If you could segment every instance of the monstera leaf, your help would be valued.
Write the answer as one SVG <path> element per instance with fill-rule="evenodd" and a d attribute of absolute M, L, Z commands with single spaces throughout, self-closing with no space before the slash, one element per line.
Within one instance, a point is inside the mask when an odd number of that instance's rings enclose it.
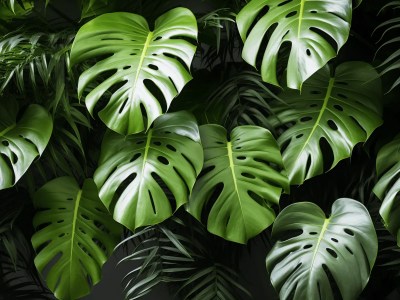
<path fill-rule="evenodd" d="M 95 82 L 102 81 L 86 95 L 85 104 L 92 115 L 96 107 L 99 106 L 99 118 L 111 129 L 123 135 L 137 133 L 149 128 L 153 121 L 169 107 L 172 100 L 192 77 L 188 71 L 195 52 L 196 47 L 184 39 L 197 39 L 197 25 L 195 17 L 187 8 L 175 8 L 160 16 L 155 22 L 155 29 L 151 31 L 148 24 L 144 18 L 135 14 L 118 12 L 102 15 L 82 26 L 77 34 L 71 50 L 71 65 L 94 59 L 101 59 L 81 74 L 78 86 L 79 96 Z M 112 94 L 105 105 L 98 103 L 108 90 Z"/>
<path fill-rule="evenodd" d="M 397 239 L 397 243 L 400 247 L 400 200 L 399 196 L 400 188 L 400 135 L 398 135 L 391 142 L 386 145 L 379 151 L 376 164 L 377 173 L 380 178 L 373 190 L 377 197 L 383 200 L 380 210 L 380 214 L 384 221 L 386 227 Z"/>
<path fill-rule="evenodd" d="M 100 190 L 100 198 L 113 214 L 115 220 L 132 230 L 145 225 L 154 225 L 170 217 L 174 211 L 187 202 L 188 196 L 202 167 L 203 161 L 203 153 L 197 124 L 193 116 L 186 112 L 181 112 L 166 114 L 158 118 L 154 123 L 154 127 L 146 133 L 125 137 L 109 131 L 104 137 L 99 164 L 94 176 L 95 181 Z"/>
<path fill-rule="evenodd" d="M 49 182 L 36 192 L 34 196 L 34 204 L 39 211 L 35 215 L 33 222 L 37 231 L 32 238 L 32 245 L 38 253 L 34 261 L 38 271 L 44 274 L 48 286 L 59 300 L 69 299 L 73 300 L 83 297 L 89 293 L 92 285 L 100 281 L 102 266 L 111 254 L 120 237 L 120 226 L 114 222 L 106 209 L 98 197 L 98 190 L 92 179 L 85 180 L 82 189 L 73 177 L 60 177 Z"/>
<path fill-rule="evenodd" d="M 293 204 L 284 209 L 277 217 L 273 226 L 272 237 L 278 240 L 266 258 L 267 269 L 270 273 L 272 283 L 279 293 L 281 299 L 307 300 L 338 299 L 350 300 L 356 299 L 367 283 L 377 255 L 377 237 L 372 221 L 366 208 L 360 203 L 351 199 L 342 198 L 335 201 L 332 207 L 331 217 L 326 218 L 324 213 L 317 205 L 307 202 Z"/>
<path fill-rule="evenodd" d="M 21 118 L 17 121 L 18 108 L 16 99 L 12 101 L 7 101 L 0 106 L 0 189 L 8 188 L 14 185 L 22 176 L 27 170 L 36 157 L 42 154 L 49 141 L 52 132 L 53 126 L 52 118 L 46 110 L 40 106 L 35 104 L 28 106 Z"/>
<path fill-rule="evenodd" d="M 203 171 L 196 183 L 189 204 L 189 211 L 195 218 L 206 223 L 209 231 L 226 239 L 240 243 L 245 243 L 270 225 L 275 220 L 275 212 L 271 205 L 278 204 L 282 189 L 288 190 L 288 181 L 286 176 L 281 173 L 283 169 L 282 158 L 277 144 L 271 133 L 266 129 L 260 127 L 249 125 L 233 128 L 228 141 L 225 128 L 218 125 L 204 125 L 199 128 L 204 149 L 205 161 Z"/>
<path fill-rule="evenodd" d="M 283 158 L 292 184 L 301 184 L 307 179 L 323 173 L 324 169 L 332 169 L 340 160 L 350 157 L 353 148 L 357 143 L 366 141 L 369 136 L 382 122 L 380 117 L 381 111 L 380 99 L 381 95 L 381 85 L 380 80 L 374 80 L 378 75 L 373 67 L 363 62 L 349 62 L 338 66 L 333 77 L 330 76 L 330 70 L 327 66 L 305 82 L 301 96 L 294 90 L 288 90 L 279 96 L 289 105 L 277 102 L 274 109 L 275 115 L 271 121 L 274 126 L 286 126 L 287 130 L 279 137 L 278 141 L 284 151 Z M 325 157 L 322 148 L 325 146 L 331 150 L 333 157 L 332 161 Z"/>
<path fill-rule="evenodd" d="M 275 85 L 279 85 L 277 77 L 277 64 L 282 64 L 281 51 L 288 43 L 291 47 L 287 65 L 287 86 L 296 89 L 300 89 L 304 81 L 328 62 L 331 58 L 335 57 L 338 51 L 345 43 L 349 35 L 352 10 L 351 0 L 327 0 L 323 1 L 305 0 L 251 0 L 241 11 L 237 17 L 238 29 L 245 44 L 242 55 L 245 61 L 252 65 L 257 67 L 257 56 L 260 51 L 264 51 L 261 67 L 262 80 Z M 268 38 L 266 49 L 261 49 L 263 38 Z M 257 18 L 264 10 L 268 11 L 258 19 Z"/>

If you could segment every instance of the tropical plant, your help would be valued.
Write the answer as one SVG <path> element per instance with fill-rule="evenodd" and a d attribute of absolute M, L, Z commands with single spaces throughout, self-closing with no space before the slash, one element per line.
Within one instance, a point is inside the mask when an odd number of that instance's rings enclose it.
<path fill-rule="evenodd" d="M 392 299 L 400 295 L 397 282 L 400 274 L 400 183 L 399 68 L 399 1 L 347 0 L 264 0 L 144 1 L 91 0 L 61 1 L 0 0 L 0 299 L 80 299 L 90 294 L 94 285 L 101 281 L 102 268 L 115 250 L 122 256 L 119 263 L 129 268 L 122 281 L 121 299 L 150 298 L 160 284 L 166 286 L 171 299 L 243 299 L 277 297 L 284 299 Z M 256 277 L 272 285 L 269 293 L 254 286 Z M 265 264 L 262 275 L 251 270 Z"/>

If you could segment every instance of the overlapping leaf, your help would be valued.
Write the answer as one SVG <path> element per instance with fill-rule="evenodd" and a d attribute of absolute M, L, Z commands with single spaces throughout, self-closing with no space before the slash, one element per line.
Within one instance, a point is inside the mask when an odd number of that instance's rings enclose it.
<path fill-rule="evenodd" d="M 218 125 L 204 125 L 199 128 L 205 153 L 205 160 L 203 172 L 196 182 L 189 204 L 189 211 L 196 218 L 206 223 L 209 231 L 226 239 L 240 243 L 245 243 L 270 225 L 275 220 L 275 213 L 272 206 L 278 204 L 282 189 L 288 190 L 288 181 L 286 176 L 282 174 L 283 168 L 282 158 L 277 144 L 271 133 L 266 129 L 250 125 L 237 127 L 233 129 L 228 140 L 225 128 Z"/>
<path fill-rule="evenodd" d="M 351 0 L 327 0 L 323 1 L 303 0 L 251 0 L 240 12 L 237 17 L 237 22 L 240 34 L 245 44 L 242 55 L 245 61 L 252 65 L 257 66 L 257 57 L 259 52 L 264 52 L 261 67 L 262 80 L 275 85 L 279 85 L 277 77 L 277 64 L 281 63 L 280 52 L 288 43 L 291 47 L 287 65 L 287 86 L 296 89 L 300 89 L 304 81 L 321 68 L 333 57 L 344 44 L 349 36 L 352 11 Z M 268 38 L 266 49 L 260 49 L 264 37 Z M 258 15 L 262 14 L 259 20 Z"/>
<path fill-rule="evenodd" d="M 171 216 L 174 211 L 187 202 L 189 194 L 203 165 L 203 153 L 197 124 L 193 116 L 184 111 L 162 115 L 154 123 L 154 127 L 147 132 L 126 137 L 109 131 L 104 136 L 99 164 L 94 176 L 95 181 L 100 189 L 100 197 L 103 202 L 111 211 L 115 220 L 132 230 L 145 225 L 151 225 L 159 223 Z"/>
<path fill-rule="evenodd" d="M 80 97 L 92 82 L 99 80 L 103 81 L 88 92 L 85 101 L 88 110 L 93 114 L 100 100 L 108 90 L 112 92 L 112 96 L 106 100 L 106 105 L 99 110 L 99 116 L 110 129 L 122 134 L 130 134 L 137 133 L 149 128 L 153 121 L 167 109 L 174 97 L 178 95 L 186 83 L 192 78 L 188 70 L 194 55 L 196 47 L 190 42 L 184 39 L 197 39 L 197 25 L 195 17 L 190 10 L 183 8 L 175 8 L 156 19 L 154 30 L 150 30 L 147 21 L 139 15 L 128 13 L 115 13 L 105 14 L 98 17 L 81 27 L 77 34 L 71 50 L 71 65 L 85 61 L 100 58 L 98 62 L 82 73 L 79 79 L 78 90 Z M 108 74 L 105 79 L 101 79 L 104 73 Z"/>
<path fill-rule="evenodd" d="M 32 243 L 37 253 L 35 264 L 39 272 L 43 274 L 49 287 L 58 299 L 65 300 L 74 300 L 82 297 L 90 293 L 91 286 L 99 282 L 101 277 L 101 268 L 111 254 L 119 239 L 120 231 L 120 226 L 114 222 L 99 198 L 97 188 L 92 179 L 86 179 L 81 188 L 73 177 L 60 177 L 49 182 L 36 192 L 34 196 L 34 205 L 39 210 L 34 217 L 33 223 L 37 231 L 32 238 Z"/>
<path fill-rule="evenodd" d="M 376 258 L 378 249 L 376 232 L 368 211 L 361 203 L 351 199 L 341 198 L 334 202 L 330 217 L 326 218 L 324 213 L 317 205 L 307 202 L 293 204 L 284 209 L 278 216 L 273 226 L 272 237 L 279 240 L 268 255 L 266 260 L 267 268 L 271 275 L 271 282 L 278 292 L 282 300 L 289 299 L 300 300 L 304 299 L 313 300 L 333 299 L 340 298 L 346 300 L 356 299 L 367 283 Z"/>
<path fill-rule="evenodd" d="M 48 143 L 52 132 L 53 123 L 51 117 L 47 111 L 39 105 L 31 104 L 25 111 L 21 118 L 17 121 L 18 108 L 16 100 L 14 100 L 4 102 L 0 107 L 0 189 L 8 188 L 14 185 L 28 169 L 36 157 L 42 154 Z"/>
<path fill-rule="evenodd" d="M 400 247 L 400 200 L 399 196 L 400 190 L 400 135 L 397 135 L 391 142 L 387 144 L 379 151 L 376 163 L 377 173 L 379 177 L 379 180 L 375 186 L 373 191 L 383 202 L 380 209 L 380 213 L 387 229 L 394 235 L 397 240 L 397 243 Z"/>
<path fill-rule="evenodd" d="M 289 89 L 279 96 L 288 104 L 277 102 L 273 110 L 275 114 L 271 120 L 274 126 L 284 126 L 285 130 L 279 138 L 278 142 L 284 151 L 283 158 L 291 184 L 302 184 L 305 180 L 323 173 L 324 167 L 328 170 L 334 167 L 340 160 L 350 157 L 353 148 L 357 143 L 366 141 L 370 135 L 381 123 L 381 84 L 375 69 L 367 63 L 359 62 L 349 62 L 336 67 L 335 75 L 331 78 L 329 66 L 325 67 L 304 83 L 302 94 Z M 333 155 L 332 161 L 328 161 L 328 154 L 321 149 L 326 145 Z"/>

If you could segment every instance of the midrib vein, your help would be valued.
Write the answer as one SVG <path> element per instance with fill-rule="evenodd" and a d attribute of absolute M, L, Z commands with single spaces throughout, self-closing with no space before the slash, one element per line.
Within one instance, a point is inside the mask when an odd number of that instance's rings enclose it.
<path fill-rule="evenodd" d="M 310 269 L 312 269 L 314 265 L 315 259 L 318 252 L 319 247 L 326 230 L 330 222 L 330 219 L 325 219 L 324 223 L 322 227 L 320 235 L 319 235 L 317 243 L 315 248 L 314 251 Z"/>
<path fill-rule="evenodd" d="M 305 3 L 306 0 L 301 0 L 299 13 L 299 17 L 298 32 L 298 38 L 300 38 L 301 31 L 301 27 L 304 13 L 304 9 Z"/>
<path fill-rule="evenodd" d="M 318 127 L 321 119 L 327 107 L 328 102 L 331 95 L 335 80 L 335 78 L 330 78 L 326 94 L 324 100 L 324 101 L 317 119 L 309 135 L 300 152 L 299 153 L 299 157 L 302 152 L 303 152 L 305 148 L 308 144 L 317 127 Z"/>
<path fill-rule="evenodd" d="M 70 262 L 72 261 L 74 245 L 75 235 L 77 218 L 78 216 L 78 212 L 80 204 L 82 194 L 82 190 L 79 190 L 77 194 L 75 203 L 73 216 L 72 225 L 71 235 L 70 252 Z M 70 266 L 70 270 L 69 274 L 72 274 L 72 263 L 70 263 L 69 266 Z"/>

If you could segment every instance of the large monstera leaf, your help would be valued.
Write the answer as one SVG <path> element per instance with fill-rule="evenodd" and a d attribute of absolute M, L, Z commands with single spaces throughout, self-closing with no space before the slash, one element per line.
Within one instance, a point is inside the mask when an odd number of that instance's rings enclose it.
<path fill-rule="evenodd" d="M 324 169 L 332 169 L 340 160 L 350 157 L 353 148 L 357 143 L 366 141 L 370 135 L 382 122 L 380 117 L 381 113 L 381 83 L 374 68 L 367 63 L 359 62 L 350 62 L 337 66 L 334 77 L 330 77 L 330 70 L 327 66 L 318 72 L 304 83 L 301 95 L 293 90 L 288 90 L 279 96 L 288 104 L 277 102 L 274 109 L 275 115 L 271 120 L 274 126 L 285 126 L 286 129 L 278 139 L 279 143 L 284 151 L 283 158 L 291 184 L 301 184 L 307 179 L 323 173 Z M 331 162 L 323 150 L 324 145 L 331 150 L 333 157 Z"/>
<path fill-rule="evenodd" d="M 94 176 L 95 181 L 100 190 L 100 198 L 113 214 L 115 220 L 132 230 L 142 226 L 157 224 L 170 217 L 174 211 L 187 202 L 190 193 L 203 164 L 203 153 L 197 123 L 193 116 L 186 112 L 177 112 L 163 115 L 154 122 L 154 126 L 145 133 L 125 137 L 109 131 L 104 137 L 99 164 Z"/>
<path fill-rule="evenodd" d="M 294 89 L 300 89 L 304 81 L 321 68 L 331 59 L 336 56 L 337 52 L 344 44 L 349 36 L 352 11 L 352 5 L 350 0 L 253 0 L 241 10 L 237 17 L 238 28 L 244 43 L 244 47 L 242 55 L 245 61 L 256 67 L 258 52 L 264 51 L 261 67 L 262 80 L 275 85 L 279 85 L 277 77 L 277 65 L 282 63 L 281 52 L 287 43 L 291 47 L 287 65 L 287 86 Z M 263 38 L 268 38 L 266 49 L 261 49 Z M 257 18 L 266 9 L 266 13 Z"/>
<path fill-rule="evenodd" d="M 230 139 L 227 139 L 227 133 L 224 127 L 217 125 L 205 125 L 200 127 L 201 140 L 203 144 L 205 157 L 204 168 L 194 187 L 189 203 L 189 211 L 195 218 L 206 223 L 209 231 L 226 239 L 240 243 L 245 243 L 270 225 L 275 220 L 275 213 L 272 206 L 278 204 L 282 189 L 288 190 L 288 181 L 286 176 L 281 173 L 284 169 L 279 148 L 272 134 L 266 129 L 256 126 L 249 125 L 237 127 L 230 133 Z"/>
<path fill-rule="evenodd" d="M 71 65 L 84 61 L 96 59 L 101 59 L 80 75 L 78 87 L 79 97 L 83 94 L 86 89 L 90 90 L 86 97 L 85 104 L 92 115 L 96 106 L 100 106 L 98 114 L 102 121 L 112 130 L 125 135 L 137 133 L 149 128 L 153 121 L 167 109 L 174 97 L 178 95 L 188 81 L 192 78 L 188 70 L 194 55 L 196 46 L 184 39 L 197 39 L 197 25 L 195 17 L 190 10 L 183 8 L 175 8 L 160 16 L 155 22 L 155 29 L 151 31 L 147 22 L 143 17 L 135 14 L 119 12 L 101 15 L 81 27 L 77 34 L 71 50 Z M 111 95 L 103 104 L 97 103 L 105 96 L 108 91 Z M 93 85 L 98 81 L 102 82 L 92 89 Z"/>
<path fill-rule="evenodd" d="M 112 218 L 98 197 L 98 190 L 92 179 L 85 179 L 82 189 L 72 177 L 60 177 L 49 182 L 39 189 L 34 196 L 34 204 L 38 211 L 34 217 L 33 222 L 37 231 L 32 238 L 32 243 L 37 253 L 34 263 L 38 270 L 45 276 L 47 284 L 57 298 L 62 300 L 67 299 L 74 300 L 82 297 L 90 293 L 91 286 L 99 282 L 101 277 L 101 268 L 111 254 L 120 237 L 121 228 Z"/>
<path fill-rule="evenodd" d="M 342 198 L 334 202 L 330 217 L 326 218 L 324 213 L 317 205 L 307 202 L 293 204 L 284 209 L 277 217 L 273 226 L 272 237 L 278 240 L 267 257 L 266 262 L 273 286 L 277 289 L 282 300 L 288 299 L 301 300 L 306 299 L 311 300 L 340 299 L 349 300 L 356 299 L 367 283 L 376 258 L 378 249 L 376 232 L 367 209 L 360 203 L 352 199 Z"/>
<path fill-rule="evenodd" d="M 380 214 L 382 217 L 386 228 L 396 237 L 398 246 L 400 246 L 400 199 L 399 195 L 400 191 L 400 135 L 398 135 L 391 142 L 386 145 L 379 151 L 376 163 L 376 167 L 379 180 L 375 186 L 373 191 L 383 202 L 380 209 Z"/>
<path fill-rule="evenodd" d="M 17 121 L 18 108 L 16 99 L 13 101 L 7 101 L 0 106 L 0 189 L 8 188 L 14 185 L 28 169 L 36 157 L 42 154 L 48 144 L 53 128 L 53 122 L 49 113 L 41 106 L 34 104 L 28 106 L 21 118 Z"/>

